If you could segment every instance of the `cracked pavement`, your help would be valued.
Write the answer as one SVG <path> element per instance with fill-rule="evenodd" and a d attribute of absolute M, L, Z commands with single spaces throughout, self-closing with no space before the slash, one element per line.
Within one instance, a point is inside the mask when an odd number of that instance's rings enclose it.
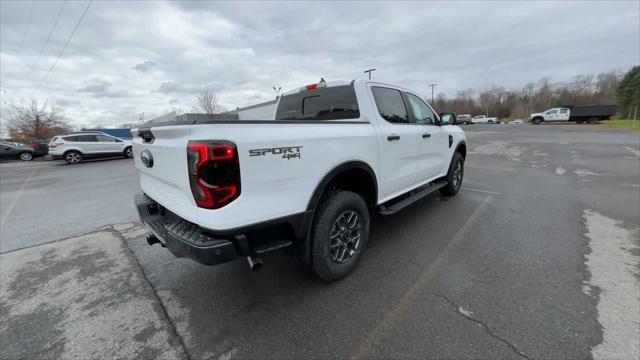
<path fill-rule="evenodd" d="M 72 167 L 49 162 L 0 164 L 0 198 L 3 218 L 0 246 L 0 358 L 169 358 L 212 359 L 261 358 L 529 358 L 637 358 L 640 345 L 639 297 L 640 157 L 640 136 L 628 132 L 575 125 L 541 126 L 467 126 L 470 147 L 463 191 L 450 200 L 431 195 L 397 216 L 373 218 L 370 244 L 355 274 L 338 283 L 326 284 L 301 269 L 299 262 L 280 252 L 263 257 L 265 268 L 253 274 L 242 260 L 211 268 L 174 257 L 160 246 L 148 247 L 134 213 L 131 197 L 138 190 L 137 177 L 130 161 L 116 160 L 92 162 Z M 91 180 L 68 193 L 66 179 L 75 177 Z"/>

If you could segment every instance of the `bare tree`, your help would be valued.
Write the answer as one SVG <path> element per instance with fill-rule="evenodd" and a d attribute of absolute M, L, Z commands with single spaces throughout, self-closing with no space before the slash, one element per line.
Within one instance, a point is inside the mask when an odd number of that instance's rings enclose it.
<path fill-rule="evenodd" d="M 71 129 L 61 109 L 49 104 L 47 100 L 40 102 L 32 95 L 29 98 L 21 100 L 19 104 L 13 103 L 9 104 L 9 113 L 8 128 L 10 135 L 14 138 L 46 139 L 59 134 L 69 133 Z"/>
<path fill-rule="evenodd" d="M 219 103 L 218 94 L 210 91 L 211 90 L 204 88 L 197 96 L 197 103 L 196 110 L 201 111 L 207 114 L 217 114 L 223 111 L 223 107 Z"/>

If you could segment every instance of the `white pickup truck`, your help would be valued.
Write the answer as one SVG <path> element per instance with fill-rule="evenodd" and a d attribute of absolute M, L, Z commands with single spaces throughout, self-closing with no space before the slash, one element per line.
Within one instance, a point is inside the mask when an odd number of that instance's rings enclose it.
<path fill-rule="evenodd" d="M 478 115 L 471 118 L 470 122 L 473 124 L 490 124 L 499 123 L 499 122 L 498 118 L 494 117 L 488 117 L 485 115 Z"/>
<path fill-rule="evenodd" d="M 466 152 L 465 133 L 455 124 L 455 115 L 448 113 L 437 115 L 429 105 L 414 92 L 398 86 L 362 80 L 348 82 L 320 82 L 285 93 L 279 99 L 273 120 L 221 120 L 206 114 L 188 114 L 177 117 L 175 121 L 134 129 L 134 157 L 143 193 L 136 195 L 135 202 L 142 222 L 150 229 L 148 244 L 160 243 L 178 257 L 187 257 L 206 265 L 223 263 L 245 256 L 252 268 L 261 265 L 260 254 L 283 248 L 295 248 L 307 267 L 328 282 L 343 278 L 354 269 L 367 244 L 371 214 L 375 212 L 385 215 L 392 214 L 437 190 L 447 196 L 456 195 L 462 183 Z"/>
<path fill-rule="evenodd" d="M 532 123 L 537 125 L 547 122 L 565 122 L 574 121 L 579 124 L 586 123 L 594 123 L 601 120 L 607 120 L 616 114 L 616 105 L 591 105 L 589 106 L 574 106 L 568 107 L 552 108 L 540 113 L 534 113 L 529 115 L 529 119 Z"/>

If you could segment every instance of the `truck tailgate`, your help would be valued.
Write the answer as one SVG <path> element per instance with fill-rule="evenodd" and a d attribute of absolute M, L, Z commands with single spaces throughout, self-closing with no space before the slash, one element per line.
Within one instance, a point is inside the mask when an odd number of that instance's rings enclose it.
<path fill-rule="evenodd" d="M 197 208 L 190 188 L 187 165 L 187 146 L 191 131 L 191 125 L 167 126 L 153 127 L 152 131 L 140 129 L 134 132 L 133 143 L 135 165 L 140 175 L 140 185 L 144 193 L 163 206 L 185 219 L 193 222 L 197 221 Z M 142 163 L 143 151 L 146 158 L 151 157 L 152 162 Z M 146 140 L 139 136 L 142 131 L 145 136 L 152 135 L 152 139 Z"/>

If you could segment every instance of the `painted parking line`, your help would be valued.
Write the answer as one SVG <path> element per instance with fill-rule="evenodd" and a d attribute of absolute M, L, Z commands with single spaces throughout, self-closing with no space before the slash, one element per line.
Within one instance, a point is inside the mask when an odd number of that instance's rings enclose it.
<path fill-rule="evenodd" d="M 484 194 L 493 195 L 500 195 L 501 193 L 493 191 L 487 190 L 479 189 L 464 187 L 460 189 L 462 190 L 480 193 Z"/>
<path fill-rule="evenodd" d="M 465 165 L 466 168 L 484 170 L 498 171 L 507 172 L 512 172 L 517 170 L 514 168 L 494 167 L 483 166 L 471 165 Z"/>
<path fill-rule="evenodd" d="M 406 291 L 397 304 L 395 308 L 388 312 L 380 323 L 368 334 L 350 357 L 352 359 L 370 358 L 373 347 L 380 343 L 396 326 L 398 322 L 404 314 L 416 302 L 418 292 L 426 287 L 429 283 L 429 278 L 445 263 L 449 260 L 450 254 L 466 236 L 477 221 L 483 209 L 493 200 L 493 195 L 488 195 L 471 215 L 442 252 L 420 275 L 414 285 Z"/>
<path fill-rule="evenodd" d="M 32 178 L 36 169 L 35 167 L 32 167 L 30 172 L 26 179 L 21 185 L 15 195 L 12 202 L 7 206 L 5 211 L 0 218 L 0 226 L 4 227 L 7 220 L 11 214 L 14 208 L 22 196 L 24 190 Z"/>
<path fill-rule="evenodd" d="M 630 152 L 636 156 L 636 158 L 640 158 L 640 150 L 637 150 L 628 146 L 625 146 L 624 149 Z"/>

